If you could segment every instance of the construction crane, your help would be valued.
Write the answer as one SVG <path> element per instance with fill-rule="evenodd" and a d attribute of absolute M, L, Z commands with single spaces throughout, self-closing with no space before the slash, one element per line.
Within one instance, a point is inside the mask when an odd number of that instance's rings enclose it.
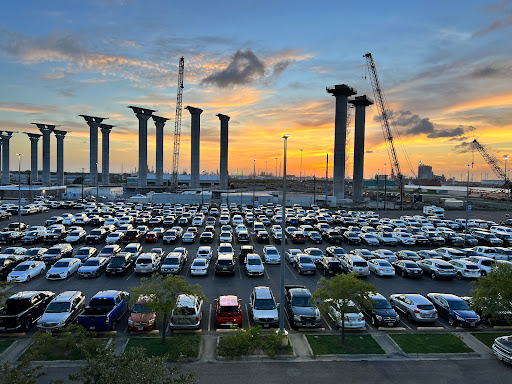
<path fill-rule="evenodd" d="M 370 51 L 363 56 L 365 57 L 370 76 L 372 87 L 381 118 L 381 123 L 384 136 L 391 165 L 391 175 L 396 180 L 399 187 L 400 194 L 401 208 L 403 209 L 404 188 L 403 183 L 403 177 L 394 143 L 394 140 L 391 129 L 391 118 L 389 115 L 389 109 L 378 78 L 376 67 Z"/>
<path fill-rule="evenodd" d="M 472 149 L 476 148 L 480 153 L 485 160 L 499 179 L 504 181 L 507 188 L 509 181 L 506 174 L 499 165 L 500 161 L 487 149 L 480 143 L 475 139 L 474 139 L 472 143 Z"/>
<path fill-rule="evenodd" d="M 179 61 L 178 83 L 177 94 L 176 108 L 175 119 L 174 142 L 173 153 L 173 164 L 171 182 L 171 189 L 175 191 L 178 187 L 179 156 L 180 148 L 181 125 L 182 113 L 182 99 L 184 84 L 184 57 L 181 57 Z"/>

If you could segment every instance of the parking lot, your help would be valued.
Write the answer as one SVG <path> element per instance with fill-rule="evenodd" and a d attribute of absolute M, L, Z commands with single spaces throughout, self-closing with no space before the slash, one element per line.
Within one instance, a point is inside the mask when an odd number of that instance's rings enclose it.
<path fill-rule="evenodd" d="M 203 306 L 202 332 L 217 332 L 215 324 L 214 300 L 221 295 L 234 294 L 242 300 L 243 318 L 243 327 L 249 327 L 249 296 L 253 287 L 261 285 L 270 287 L 279 302 L 280 270 L 279 265 L 265 265 L 265 274 L 260 277 L 249 277 L 245 275 L 243 265 L 237 264 L 234 276 L 221 276 L 215 275 L 212 264 L 208 275 L 203 277 L 190 276 L 190 266 L 200 244 L 197 239 L 194 244 L 183 245 L 180 240 L 177 244 L 165 245 L 160 238 L 159 243 L 142 244 L 144 252 L 156 247 L 162 247 L 166 254 L 178 246 L 185 246 L 188 251 L 188 260 L 181 274 L 191 283 L 200 285 L 207 299 Z M 100 277 L 92 279 L 81 279 L 75 274 L 65 280 L 49 281 L 42 275 L 26 283 L 19 284 L 10 289 L 14 292 L 30 290 L 48 290 L 58 293 L 68 290 L 78 290 L 83 292 L 88 300 L 100 290 L 111 289 L 128 291 L 139 284 L 141 277 L 131 270 L 124 276 L 107 276 L 103 273 Z M 452 293 L 461 296 L 469 296 L 471 291 L 471 281 L 454 279 L 449 281 L 443 280 L 432 280 L 428 277 L 413 279 L 397 276 L 388 278 L 371 275 L 365 278 L 367 282 L 375 284 L 377 291 L 387 297 L 395 293 L 417 293 L 425 295 L 431 292 Z M 321 272 L 311 276 L 299 275 L 292 265 L 285 263 L 285 284 L 302 284 L 314 293 L 318 280 L 322 277 Z M 76 213 L 72 210 L 52 209 L 51 212 L 22 217 L 22 222 L 31 225 L 42 225 L 47 218 L 67 212 Z M 310 244 L 286 244 L 287 248 L 297 248 L 318 247 L 324 251 L 329 245 L 324 241 L 322 245 Z M 433 326 L 440 329 L 453 330 L 446 320 L 440 318 Z M 336 329 L 334 323 L 329 319 L 323 318 L 321 329 L 328 330 Z M 264 244 L 259 244 L 252 235 L 250 241 L 258 254 L 262 255 Z M 403 315 L 399 327 L 409 330 L 419 326 L 409 323 Z M 118 324 L 118 332 L 127 332 L 127 314 Z M 356 248 L 364 248 L 375 249 L 384 247 L 357 246 L 344 244 L 342 246 L 347 252 Z M 398 217 L 401 213 L 393 212 L 381 212 L 381 217 Z M 18 221 L 16 216 L 9 221 L 4 220 L 0 225 L 4 227 L 10 222 Z M 504 218 L 497 217 L 497 213 L 486 213 L 496 221 Z M 394 252 L 406 248 L 399 246 L 387 247 Z M 211 244 L 215 257 L 218 240 Z M 233 246 L 237 255 L 241 246 L 235 242 Z M 371 331 L 376 329 L 367 322 L 367 329 Z M 416 247 L 408 248 L 415 250 L 434 247 Z M 292 330 L 287 320 L 285 320 L 286 328 Z M 281 252 L 281 244 L 276 244 L 277 249 Z M 218 238 L 219 226 L 217 221 L 216 228 Z M 453 217 L 461 217 L 464 213 L 459 213 Z M 84 244 L 74 246 L 75 251 Z M 89 232 L 91 227 L 86 225 L 85 229 Z M 96 247 L 101 250 L 103 243 Z M 482 328 L 490 328 L 487 324 Z M 499 216 L 505 216 L 502 211 Z"/>

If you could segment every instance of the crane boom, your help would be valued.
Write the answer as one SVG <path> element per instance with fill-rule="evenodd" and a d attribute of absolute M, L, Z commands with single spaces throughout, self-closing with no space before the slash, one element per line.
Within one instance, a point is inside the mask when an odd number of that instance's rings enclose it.
<path fill-rule="evenodd" d="M 505 172 L 501 168 L 499 165 L 499 160 L 488 150 L 480 143 L 475 139 L 474 139 L 472 143 L 473 147 L 477 149 L 488 164 L 496 175 L 501 179 L 505 181 L 505 184 L 508 184 L 508 179 Z"/>
<path fill-rule="evenodd" d="M 171 187 L 174 191 L 178 186 L 178 180 L 177 180 L 179 168 L 179 161 L 180 143 L 181 129 L 182 107 L 182 99 L 184 84 L 184 57 L 181 57 L 179 61 L 178 83 L 177 94 L 176 108 L 175 121 L 174 140 L 173 155 L 173 163 L 171 183 Z"/>

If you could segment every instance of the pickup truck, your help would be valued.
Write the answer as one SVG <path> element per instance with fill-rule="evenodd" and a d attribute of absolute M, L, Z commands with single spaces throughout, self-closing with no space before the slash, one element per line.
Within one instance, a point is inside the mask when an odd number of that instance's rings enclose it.
<path fill-rule="evenodd" d="M 46 291 L 23 291 L 15 294 L 8 298 L 4 307 L 0 311 L 0 330 L 11 331 L 20 329 L 27 332 L 32 326 L 41 316 L 45 310 L 48 304 L 52 301 L 55 296 L 54 292 Z"/>
<path fill-rule="evenodd" d="M 129 293 L 124 291 L 109 290 L 99 292 L 91 298 L 89 304 L 85 309 L 78 317 L 78 325 L 90 330 L 99 331 L 114 330 L 119 320 L 126 312 L 128 308 Z"/>
<path fill-rule="evenodd" d="M 319 327 L 321 324 L 321 318 L 319 310 L 316 305 L 309 300 L 312 296 L 311 292 L 304 286 L 300 285 L 285 285 L 285 291 L 286 295 L 285 300 L 285 311 L 290 323 L 294 327 Z"/>

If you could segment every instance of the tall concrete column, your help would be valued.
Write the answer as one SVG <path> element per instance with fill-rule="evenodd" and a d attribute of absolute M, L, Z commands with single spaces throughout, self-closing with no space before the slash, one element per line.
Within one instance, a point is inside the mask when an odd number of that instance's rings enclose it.
<path fill-rule="evenodd" d="M 55 135 L 57 140 L 57 164 L 56 181 L 58 186 L 61 186 L 65 184 L 64 175 L 64 143 L 63 143 L 65 136 L 67 133 L 66 131 L 54 130 Z"/>
<path fill-rule="evenodd" d="M 353 187 L 353 201 L 362 200 L 363 194 L 364 155 L 365 133 L 365 113 L 366 107 L 372 105 L 374 102 L 365 95 L 361 96 L 357 96 L 348 102 L 355 106 L 355 126 L 354 149 Z"/>
<path fill-rule="evenodd" d="M 96 117 L 84 115 L 78 115 L 84 118 L 90 129 L 90 165 L 89 170 L 90 174 L 89 179 L 89 186 L 96 186 L 98 182 L 98 129 L 102 121 L 107 118 Z"/>
<path fill-rule="evenodd" d="M 191 177 L 190 188 L 199 188 L 200 186 L 200 122 L 200 116 L 203 110 L 195 107 L 188 106 L 184 109 L 188 109 L 191 114 Z"/>
<path fill-rule="evenodd" d="M 3 132 L 2 137 L 3 138 L 2 143 L 2 185 L 6 185 L 10 184 L 10 140 L 12 136 L 13 132 L 5 131 L 1 131 Z"/>
<path fill-rule="evenodd" d="M 147 121 L 152 115 L 152 113 L 157 111 L 133 106 L 128 106 L 133 110 L 137 117 L 139 122 L 139 142 L 138 175 L 138 186 L 143 188 L 148 186 L 147 185 Z"/>
<path fill-rule="evenodd" d="M 50 149 L 51 145 L 50 141 L 50 137 L 55 128 L 55 125 L 51 125 L 36 123 L 32 123 L 37 126 L 42 134 L 43 140 L 43 146 L 42 150 L 43 154 L 43 161 L 42 180 L 43 186 L 51 186 L 50 173 L 50 154 L 51 150 Z"/>
<path fill-rule="evenodd" d="M 153 115 L 152 117 L 155 123 L 156 131 L 156 186 L 163 186 L 163 141 L 164 135 L 163 130 L 165 123 L 169 119 Z"/>
<path fill-rule="evenodd" d="M 222 114 L 218 114 L 221 124 L 220 129 L 220 186 L 219 184 L 220 189 L 228 189 L 228 124 L 230 117 Z"/>
<path fill-rule="evenodd" d="M 38 181 L 38 142 L 41 136 L 40 134 L 26 133 L 28 136 L 30 140 L 31 144 L 31 182 L 33 183 Z"/>
<path fill-rule="evenodd" d="M 109 185 L 109 135 L 111 130 L 114 126 L 112 125 L 102 124 L 100 125 L 102 136 L 102 185 Z"/>
<path fill-rule="evenodd" d="M 0 175 L 2 171 L 2 161 L 1 163 L 2 155 L 3 139 L 0 134 Z"/>
<path fill-rule="evenodd" d="M 333 180 L 333 187 L 334 195 L 337 200 L 345 198 L 345 170 L 346 142 L 347 120 L 347 106 L 348 96 L 352 96 L 358 92 L 355 89 L 345 84 L 341 84 L 327 89 L 327 92 L 331 94 L 336 98 L 335 121 L 334 163 Z"/>

